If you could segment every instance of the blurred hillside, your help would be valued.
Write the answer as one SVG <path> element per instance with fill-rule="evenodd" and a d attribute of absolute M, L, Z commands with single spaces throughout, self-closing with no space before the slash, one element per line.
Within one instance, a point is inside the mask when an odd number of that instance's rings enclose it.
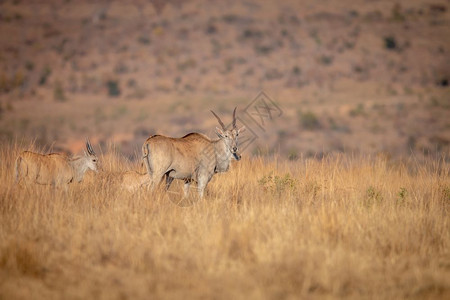
<path fill-rule="evenodd" d="M 3 143 L 15 139 L 35 139 L 39 145 L 53 146 L 54 150 L 80 151 L 85 135 L 102 146 L 115 141 L 123 153 L 131 157 L 136 154 L 148 135 L 157 133 L 178 136 L 193 131 L 201 131 L 212 137 L 216 122 L 208 110 L 213 109 L 229 122 L 233 107 L 239 106 L 239 113 L 257 138 L 246 150 L 248 154 L 280 152 L 284 156 L 294 160 L 302 155 L 317 156 L 336 151 L 377 153 L 384 152 L 397 156 L 412 153 L 431 155 L 449 151 L 450 139 L 450 11 L 450 1 L 362 1 L 193 1 L 26 1 L 15 0 L 0 2 L 0 139 Z M 282 115 L 262 129 L 246 119 L 243 110 L 262 90 L 280 106 Z"/>

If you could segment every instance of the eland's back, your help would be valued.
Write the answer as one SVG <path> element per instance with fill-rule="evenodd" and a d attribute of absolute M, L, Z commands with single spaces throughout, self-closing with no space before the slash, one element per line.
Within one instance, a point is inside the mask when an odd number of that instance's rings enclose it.
<path fill-rule="evenodd" d="M 53 153 L 45 155 L 29 151 L 25 151 L 20 154 L 16 160 L 15 169 L 15 180 L 17 184 L 22 180 L 28 183 L 33 183 L 47 185 L 61 185 L 68 184 L 75 180 L 79 182 L 83 179 L 85 172 L 89 169 L 97 172 L 97 165 L 98 159 L 88 139 L 87 138 L 86 145 L 87 151 L 83 157 L 68 157 L 67 155 L 59 153 Z"/>
<path fill-rule="evenodd" d="M 40 184 L 61 184 L 68 183 L 73 179 L 72 170 L 68 162 L 69 158 L 65 154 L 55 153 L 45 155 L 28 151 L 23 151 L 16 160 L 16 182 L 20 182 L 22 180 L 29 182 Z"/>
<path fill-rule="evenodd" d="M 171 170 L 171 177 L 179 179 L 190 179 L 195 171 L 202 153 L 211 144 L 211 140 L 205 135 L 198 133 L 190 133 L 180 138 L 175 138 L 159 135 L 155 135 L 147 139 L 143 146 L 144 159 L 148 157 L 152 159 L 145 159 L 145 162 L 149 164 L 147 167 L 152 172 L 161 173 L 163 174 Z"/>

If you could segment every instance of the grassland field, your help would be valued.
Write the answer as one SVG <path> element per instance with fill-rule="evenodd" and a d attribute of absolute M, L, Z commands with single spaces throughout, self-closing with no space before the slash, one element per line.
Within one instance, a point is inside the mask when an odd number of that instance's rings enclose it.
<path fill-rule="evenodd" d="M 15 186 L 13 175 L 14 158 L 25 145 L 2 145 L 0 155 L 0 299 L 153 299 L 192 298 L 227 299 L 360 298 L 396 299 L 403 298 L 430 299 L 444 299 L 450 295 L 450 226 L 448 217 L 450 206 L 450 183 L 448 158 L 420 161 L 412 157 L 402 161 L 395 161 L 383 156 L 373 157 L 335 155 L 320 159 L 302 158 L 294 162 L 274 157 L 248 157 L 233 163 L 230 171 L 213 177 L 204 199 L 187 206 L 178 205 L 164 191 L 128 193 L 115 186 L 102 183 L 90 172 L 81 184 L 72 184 L 68 192 L 43 186 Z M 115 172 L 141 168 L 140 164 L 129 161 L 111 148 L 101 155 L 102 172 Z M 181 189 L 180 185 L 174 185 L 171 190 Z"/>
<path fill-rule="evenodd" d="M 200 0 L 42 1 L 0 0 L 0 299 L 413 299 L 450 299 L 450 25 L 450 4 L 448 0 L 282 0 L 236 0 L 218 1 Z M 242 150 L 242 161 L 233 161 L 229 172 L 216 174 L 206 189 L 205 199 L 180 198 L 182 187 L 178 181 L 167 191 L 142 189 L 131 194 L 109 178 L 125 170 L 146 171 L 141 164 L 141 145 L 153 133 L 179 137 L 194 131 L 213 137 L 217 121 L 209 110 L 214 110 L 227 125 L 236 106 L 239 126 L 244 125 L 258 137 Z M 84 180 L 65 189 L 14 183 L 14 162 L 20 151 L 82 153 L 88 136 L 102 163 L 100 173 L 87 172 Z M 250 119 L 247 107 L 263 90 L 281 110 L 280 118 L 270 119 L 263 128 Z"/>

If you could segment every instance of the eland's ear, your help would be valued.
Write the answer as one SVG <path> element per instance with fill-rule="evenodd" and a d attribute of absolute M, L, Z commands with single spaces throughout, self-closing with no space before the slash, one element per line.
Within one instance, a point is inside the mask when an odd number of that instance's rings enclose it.
<path fill-rule="evenodd" d="M 244 126 L 242 126 L 239 130 L 238 128 L 238 133 L 242 133 L 246 131 L 246 127 Z"/>
<path fill-rule="evenodd" d="M 216 127 L 216 134 L 221 138 L 225 137 L 224 136 L 224 133 L 223 132 L 220 128 Z"/>

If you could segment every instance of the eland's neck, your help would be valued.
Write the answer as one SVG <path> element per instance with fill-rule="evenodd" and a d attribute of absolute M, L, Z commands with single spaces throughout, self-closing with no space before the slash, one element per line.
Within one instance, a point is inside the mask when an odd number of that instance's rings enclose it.
<path fill-rule="evenodd" d="M 214 140 L 214 145 L 216 164 L 216 172 L 224 172 L 228 170 L 229 168 L 230 163 L 232 155 L 227 146 L 224 139 L 219 139 L 215 141 Z"/>
<path fill-rule="evenodd" d="M 85 173 L 87 170 L 86 160 L 85 157 L 79 157 L 71 159 L 70 164 L 73 170 L 74 180 L 78 182 L 82 181 Z"/>

